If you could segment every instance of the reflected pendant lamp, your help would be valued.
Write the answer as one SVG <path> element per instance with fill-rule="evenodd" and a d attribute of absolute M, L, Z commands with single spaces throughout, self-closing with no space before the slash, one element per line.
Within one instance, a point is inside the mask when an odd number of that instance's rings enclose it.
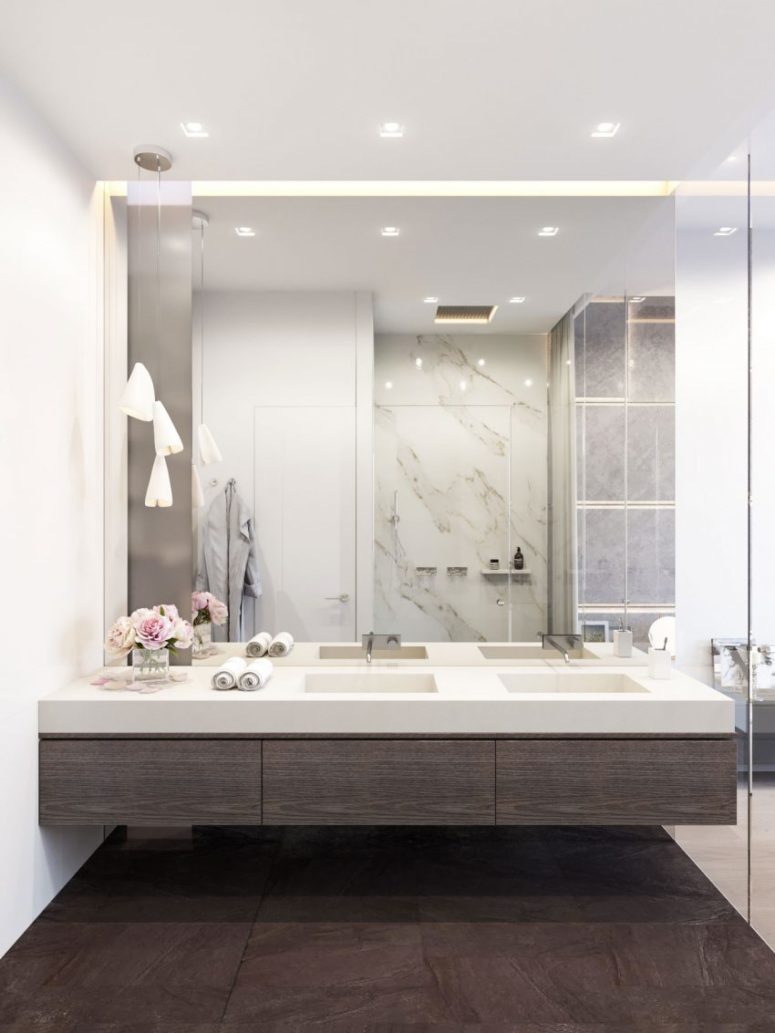
<path fill-rule="evenodd" d="M 167 508 L 172 506 L 173 502 L 171 485 L 165 457 L 161 455 L 156 455 L 154 461 L 145 497 L 145 506 L 151 508 Z"/>
<path fill-rule="evenodd" d="M 128 416 L 142 421 L 149 422 L 154 419 L 154 408 L 155 394 L 153 382 L 147 368 L 140 362 L 136 362 L 133 368 L 119 402 L 119 409 Z"/>
<path fill-rule="evenodd" d="M 192 508 L 197 509 L 202 508 L 205 504 L 205 497 L 196 465 L 192 464 Z"/>
<path fill-rule="evenodd" d="M 203 465 L 208 465 L 212 463 L 221 462 L 223 458 L 220 450 L 211 432 L 206 424 L 202 423 L 198 429 L 198 438 L 201 461 Z"/>
<path fill-rule="evenodd" d="M 156 455 L 165 456 L 180 453 L 183 449 L 183 443 L 163 403 L 157 400 L 153 406 L 154 442 Z"/>

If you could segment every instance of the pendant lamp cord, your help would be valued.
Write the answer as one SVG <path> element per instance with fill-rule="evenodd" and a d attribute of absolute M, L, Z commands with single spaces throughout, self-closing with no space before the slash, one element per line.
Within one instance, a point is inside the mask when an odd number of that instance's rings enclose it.
<path fill-rule="evenodd" d="M 204 248 L 205 226 L 204 220 L 200 218 L 200 302 L 199 306 L 200 326 L 200 423 L 204 423 L 204 376 L 205 318 L 205 267 Z"/>
<path fill-rule="evenodd" d="M 156 369 L 159 385 L 155 394 L 159 395 L 162 381 L 162 362 L 160 337 L 161 333 L 161 170 L 161 162 L 157 155 L 157 203 L 156 238 L 156 280 L 157 294 L 156 317 Z"/>

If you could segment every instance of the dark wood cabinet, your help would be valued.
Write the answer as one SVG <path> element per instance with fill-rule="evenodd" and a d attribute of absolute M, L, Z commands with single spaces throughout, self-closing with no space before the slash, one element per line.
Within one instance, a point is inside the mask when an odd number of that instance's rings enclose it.
<path fill-rule="evenodd" d="M 42 739 L 40 743 L 40 824 L 66 825 L 109 824 L 158 825 L 256 824 L 261 822 L 261 741 L 251 740 L 119 739 Z"/>
<path fill-rule="evenodd" d="M 264 823 L 283 825 L 493 825 L 495 820 L 495 745 L 493 741 L 395 740 L 291 740 L 265 741 L 264 747 Z"/>
<path fill-rule="evenodd" d="M 736 761 L 734 739 L 574 739 L 510 740 L 497 742 L 497 825 L 553 824 L 562 825 L 734 824 L 736 817 Z"/>

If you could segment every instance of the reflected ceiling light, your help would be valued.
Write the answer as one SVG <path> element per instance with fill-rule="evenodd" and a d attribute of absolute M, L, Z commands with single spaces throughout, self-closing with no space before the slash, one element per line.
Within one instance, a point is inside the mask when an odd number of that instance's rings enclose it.
<path fill-rule="evenodd" d="M 737 227 L 723 226 L 714 232 L 714 236 L 721 237 L 728 237 L 732 235 L 737 231 Z"/>
<path fill-rule="evenodd" d="M 439 299 L 435 296 L 427 296 L 422 300 L 426 304 L 437 304 Z"/>
<path fill-rule="evenodd" d="M 629 298 L 629 302 L 635 304 L 644 302 L 646 300 L 645 296 L 634 296 Z"/>
<path fill-rule="evenodd" d="M 386 381 L 384 386 L 387 390 L 391 390 L 394 384 L 390 381 Z"/>
<path fill-rule="evenodd" d="M 238 237 L 246 238 L 255 237 L 256 233 L 254 229 L 248 226 L 235 226 L 235 232 Z"/>
<path fill-rule="evenodd" d="M 423 360 L 420 356 L 415 359 L 415 364 L 418 369 L 422 369 L 423 365 Z"/>
<path fill-rule="evenodd" d="M 477 363 L 478 367 L 483 367 L 486 365 L 486 361 L 484 358 L 480 358 Z"/>
<path fill-rule="evenodd" d="M 183 443 L 163 403 L 157 400 L 153 405 L 154 444 L 156 454 L 163 456 L 179 453 L 183 450 Z"/>
<path fill-rule="evenodd" d="M 459 388 L 461 392 L 465 392 L 467 388 L 467 384 L 465 380 L 461 380 L 459 384 Z"/>
<path fill-rule="evenodd" d="M 398 237 L 400 234 L 400 229 L 395 226 L 385 226 L 381 228 L 381 235 L 384 237 Z"/>
<path fill-rule="evenodd" d="M 201 122 L 193 121 L 179 123 L 184 134 L 187 138 L 206 138 L 210 135 Z"/>
<path fill-rule="evenodd" d="M 533 380 L 531 379 L 526 379 L 523 384 L 527 387 L 531 387 L 533 384 Z"/>
<path fill-rule="evenodd" d="M 555 226 L 543 226 L 538 232 L 538 237 L 553 237 L 557 235 L 559 231 L 559 227 Z"/>
<path fill-rule="evenodd" d="M 523 296 L 514 296 L 509 299 L 509 304 L 521 304 L 525 302 L 526 298 Z"/>
<path fill-rule="evenodd" d="M 597 125 L 590 135 L 593 138 L 613 138 L 617 133 L 620 127 L 621 123 L 617 122 L 602 122 L 597 124 Z"/>
<path fill-rule="evenodd" d="M 142 421 L 149 422 L 154 419 L 154 408 L 155 394 L 153 382 L 147 369 L 142 363 L 136 362 L 133 368 L 119 402 L 119 408 L 126 415 Z"/>
<path fill-rule="evenodd" d="M 388 121 L 380 124 L 379 129 L 379 134 L 381 138 L 402 138 L 404 134 L 404 126 L 398 122 L 394 121 Z"/>
<path fill-rule="evenodd" d="M 151 508 L 167 508 L 172 506 L 173 502 L 171 485 L 165 457 L 161 455 L 156 455 L 149 480 L 145 498 L 145 506 Z"/>

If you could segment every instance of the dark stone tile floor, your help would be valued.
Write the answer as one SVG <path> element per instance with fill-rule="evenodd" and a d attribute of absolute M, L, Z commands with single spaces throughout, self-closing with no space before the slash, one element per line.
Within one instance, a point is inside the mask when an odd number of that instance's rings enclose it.
<path fill-rule="evenodd" d="M 0 963 L 0 1033 L 434 1033 L 775 1033 L 775 956 L 661 829 L 592 828 L 448 829 L 296 829 L 196 829 L 191 840 L 123 839 L 116 835 L 95 854 Z"/>

